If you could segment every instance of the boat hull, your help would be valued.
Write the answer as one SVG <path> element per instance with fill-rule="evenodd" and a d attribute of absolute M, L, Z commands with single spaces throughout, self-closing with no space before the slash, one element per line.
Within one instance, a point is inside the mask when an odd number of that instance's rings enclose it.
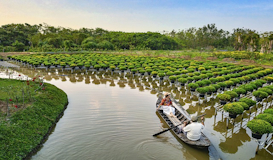
<path fill-rule="evenodd" d="M 168 116 L 164 114 L 162 110 L 157 110 L 156 113 L 159 118 L 170 128 L 177 125 L 178 124 L 182 123 L 182 125 L 184 121 L 190 121 L 189 115 L 187 114 L 185 110 L 183 111 L 180 110 L 175 106 L 174 105 L 175 109 L 176 120 L 173 120 L 173 118 Z M 171 130 L 171 131 L 177 139 L 178 139 L 191 146 L 201 148 L 205 148 L 209 147 L 211 143 L 209 139 L 202 133 L 201 137 L 199 140 L 195 141 L 189 140 L 184 133 L 180 133 L 178 128 L 176 127 L 172 129 Z M 159 98 L 156 104 L 156 108 L 160 102 L 162 98 Z M 179 121 L 179 123 L 177 123 L 177 118 Z"/>

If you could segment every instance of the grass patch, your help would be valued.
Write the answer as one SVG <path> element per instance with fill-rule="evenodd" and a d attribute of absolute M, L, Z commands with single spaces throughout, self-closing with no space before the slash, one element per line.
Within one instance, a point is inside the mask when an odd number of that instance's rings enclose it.
<path fill-rule="evenodd" d="M 9 117 L 3 118 L 8 115 L 2 112 L 2 119 L 0 126 L 0 159 L 21 159 L 25 158 L 28 154 L 35 150 L 48 134 L 49 129 L 54 125 L 59 118 L 59 116 L 64 110 L 68 102 L 67 96 L 64 92 L 53 85 L 46 83 L 44 83 L 45 90 L 40 89 L 36 91 L 31 100 L 27 102 L 25 107 L 17 108 L 13 107 L 15 112 L 11 112 Z M 4 85 L 13 85 L 13 87 L 24 87 L 26 82 L 27 81 L 14 80 L 0 79 L 1 88 Z M 10 94 L 5 94 L 4 95 L 2 91 L 1 95 L 3 94 L 0 101 L 5 103 L 5 99 L 10 97 Z M 18 100 L 18 106 L 22 105 L 22 101 Z"/>

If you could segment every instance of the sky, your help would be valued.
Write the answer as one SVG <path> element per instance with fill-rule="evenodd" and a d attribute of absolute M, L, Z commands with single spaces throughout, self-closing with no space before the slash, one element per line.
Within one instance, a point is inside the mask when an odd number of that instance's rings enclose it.
<path fill-rule="evenodd" d="M 32 25 L 45 23 L 49 25 L 57 27 L 59 26 L 72 29 L 87 28 L 102 28 L 111 31 L 138 32 L 145 32 L 149 31 L 156 32 L 169 32 L 173 30 L 177 31 L 187 29 L 193 27 L 198 28 L 208 24 L 214 23 L 218 29 L 231 31 L 235 28 L 247 28 L 260 32 L 273 31 L 273 0 L 186 0 L 0 0 L 0 26 L 13 23 L 28 23 Z"/>

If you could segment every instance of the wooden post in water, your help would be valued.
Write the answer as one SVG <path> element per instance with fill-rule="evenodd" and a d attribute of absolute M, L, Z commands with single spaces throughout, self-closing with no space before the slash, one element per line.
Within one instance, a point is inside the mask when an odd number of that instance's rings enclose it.
<path fill-rule="evenodd" d="M 226 125 L 228 130 L 228 128 L 229 118 L 227 118 Z"/>
<path fill-rule="evenodd" d="M 259 146 L 259 139 L 258 141 L 257 139 L 258 143 L 255 154 L 258 154 Z"/>
<path fill-rule="evenodd" d="M 216 114 L 214 117 L 214 125 L 216 122 Z"/>

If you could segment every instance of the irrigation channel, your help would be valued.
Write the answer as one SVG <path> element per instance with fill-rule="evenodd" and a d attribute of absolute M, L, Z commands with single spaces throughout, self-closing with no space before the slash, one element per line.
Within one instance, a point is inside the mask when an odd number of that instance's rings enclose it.
<path fill-rule="evenodd" d="M 191 92 L 184 87 L 177 84 L 171 84 L 167 78 L 162 80 L 146 75 L 139 75 L 128 72 L 123 72 L 104 70 L 95 71 L 91 69 L 87 72 L 79 70 L 74 71 L 58 69 L 34 69 L 21 66 L 21 68 L 14 69 L 0 68 L 0 78 L 26 79 L 35 77 L 36 75 L 44 76 L 46 82 L 53 84 L 66 92 L 69 99 L 69 104 L 64 114 L 47 140 L 39 151 L 31 157 L 32 160 L 59 159 L 71 160 L 76 159 L 86 160 L 89 159 L 113 159 L 117 160 L 126 159 L 140 160 L 151 159 L 161 160 L 172 159 L 196 159 L 200 160 L 213 159 L 269 159 L 273 156 L 260 147 L 258 154 L 254 154 L 258 145 L 258 141 L 251 137 L 251 131 L 246 127 L 246 123 L 271 105 L 272 96 L 246 111 L 235 119 L 230 119 L 227 113 L 223 111 L 215 94 L 200 99 L 196 92 Z M 173 99 L 177 102 L 192 115 L 199 115 L 206 112 L 204 134 L 211 140 L 212 144 L 207 150 L 201 150 L 193 148 L 178 140 L 173 136 L 171 132 L 167 132 L 157 137 L 153 137 L 152 135 L 167 128 L 155 113 L 155 103 L 159 94 L 166 91 L 171 93 Z M 266 140 L 266 135 L 263 135 L 262 141 Z M 246 97 L 252 97 L 250 92 Z M 267 149 L 272 150 L 272 145 Z"/>

